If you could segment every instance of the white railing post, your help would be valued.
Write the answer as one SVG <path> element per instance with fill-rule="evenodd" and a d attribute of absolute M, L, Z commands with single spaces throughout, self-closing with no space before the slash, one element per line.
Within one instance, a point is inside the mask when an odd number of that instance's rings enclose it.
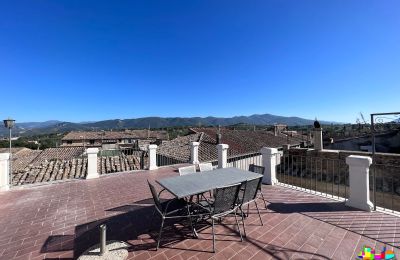
<path fill-rule="evenodd" d="M 0 191 L 6 191 L 10 189 L 9 180 L 9 162 L 10 154 L 8 153 L 1 153 L 0 156 Z"/>
<path fill-rule="evenodd" d="M 190 149 L 191 153 L 190 162 L 192 164 L 199 164 L 198 154 L 199 142 L 191 142 L 190 145 Z"/>
<path fill-rule="evenodd" d="M 149 162 L 148 169 L 150 170 L 154 170 L 158 168 L 157 165 L 156 154 L 157 156 L 157 145 L 152 144 L 148 146 L 149 158 Z"/>
<path fill-rule="evenodd" d="M 88 162 L 86 179 L 91 179 L 98 178 L 99 176 L 99 175 L 97 167 L 97 155 L 99 151 L 99 149 L 97 148 L 87 148 L 86 151 L 88 159 Z"/>
<path fill-rule="evenodd" d="M 346 158 L 346 162 L 349 166 L 350 195 L 349 199 L 347 200 L 346 205 L 352 207 L 360 209 L 367 211 L 371 211 L 373 208 L 373 204 L 370 200 L 369 179 L 369 168 L 372 163 L 372 159 L 370 157 L 362 156 L 351 155 Z"/>
<path fill-rule="evenodd" d="M 264 174 L 262 181 L 263 184 L 274 185 L 277 183 L 276 174 L 276 166 L 277 162 L 278 150 L 275 148 L 263 147 L 260 152 L 261 152 L 262 156 L 262 164 L 265 169 Z"/>
<path fill-rule="evenodd" d="M 218 168 L 226 168 L 227 166 L 227 151 L 229 147 L 229 145 L 225 144 L 219 144 L 217 145 L 218 155 Z"/>

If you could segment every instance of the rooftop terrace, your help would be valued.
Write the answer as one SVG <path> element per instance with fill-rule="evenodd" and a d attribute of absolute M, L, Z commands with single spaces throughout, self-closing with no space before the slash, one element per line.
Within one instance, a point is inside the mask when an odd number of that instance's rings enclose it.
<path fill-rule="evenodd" d="M 262 191 L 269 202 L 268 209 L 261 207 L 264 226 L 260 226 L 258 217 L 252 209 L 246 222 L 247 238 L 242 243 L 232 227 L 230 217 L 217 226 L 217 253 L 212 253 L 211 229 L 208 225 L 200 229 L 198 240 L 192 238 L 188 229 L 178 225 L 165 229 L 164 237 L 161 250 L 155 251 L 157 231 L 149 231 L 149 221 L 152 211 L 152 200 L 146 182 L 177 174 L 175 166 L 152 171 L 112 174 L 91 180 L 72 180 L 67 182 L 20 188 L 0 193 L 0 259 L 73 259 L 78 257 L 84 250 L 98 242 L 98 226 L 103 223 L 107 223 L 107 240 L 122 240 L 129 244 L 129 259 L 325 259 L 353 259 L 363 246 L 370 246 L 379 250 L 386 246 L 400 256 L 400 218 L 380 212 L 365 212 L 344 206 L 345 203 L 279 186 L 263 186 Z"/>

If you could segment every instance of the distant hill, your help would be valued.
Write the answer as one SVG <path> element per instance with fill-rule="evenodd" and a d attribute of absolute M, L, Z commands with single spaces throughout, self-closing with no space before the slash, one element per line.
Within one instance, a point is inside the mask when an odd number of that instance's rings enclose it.
<path fill-rule="evenodd" d="M 22 129 L 26 129 L 27 130 L 37 128 L 41 128 L 51 126 L 56 124 L 61 123 L 61 121 L 55 120 L 48 120 L 50 121 L 40 122 L 32 122 L 16 123 L 16 126 Z"/>
<path fill-rule="evenodd" d="M 60 133 L 83 130 L 87 131 L 96 130 L 106 130 L 115 129 L 138 128 L 161 128 L 179 126 L 215 126 L 219 125 L 224 126 L 239 124 L 260 125 L 286 124 L 290 126 L 305 125 L 312 125 L 315 120 L 306 119 L 298 117 L 287 117 L 268 114 L 256 114 L 249 116 L 237 116 L 229 118 L 217 117 L 170 117 L 166 118 L 160 117 L 148 117 L 132 119 L 117 119 L 94 122 L 85 122 L 79 123 L 63 122 L 55 120 L 43 122 L 17 123 L 15 129 L 13 129 L 14 135 L 32 135 L 56 133 Z M 2 127 L 0 129 L 0 135 L 6 136 L 8 132 L 6 128 Z M 329 124 L 335 122 L 321 121 L 322 124 Z"/>

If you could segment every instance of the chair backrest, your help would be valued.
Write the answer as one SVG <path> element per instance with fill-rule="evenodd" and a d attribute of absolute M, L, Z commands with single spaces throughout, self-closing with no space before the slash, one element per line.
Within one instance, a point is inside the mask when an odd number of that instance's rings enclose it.
<path fill-rule="evenodd" d="M 190 166 L 182 167 L 178 168 L 179 173 L 181 176 L 184 175 L 195 173 L 196 173 L 196 167 L 197 166 L 194 165 Z"/>
<path fill-rule="evenodd" d="M 249 167 L 249 171 L 261 174 L 264 174 L 265 167 L 256 165 L 254 164 L 250 164 Z"/>
<path fill-rule="evenodd" d="M 234 208 L 237 202 L 239 190 L 241 185 L 240 183 L 228 186 L 216 188 L 215 192 L 214 203 L 214 212 L 212 213 L 216 214 L 228 211 Z"/>
<path fill-rule="evenodd" d="M 246 181 L 242 187 L 244 187 L 243 197 L 238 199 L 241 200 L 242 205 L 243 204 L 253 200 L 256 199 L 257 195 L 257 193 L 261 184 L 262 178 L 261 177 L 257 178 Z"/>
<path fill-rule="evenodd" d="M 199 166 L 200 172 L 209 171 L 213 170 L 213 168 L 212 163 L 200 163 Z"/>
<path fill-rule="evenodd" d="M 160 212 L 162 211 L 161 202 L 159 198 L 155 188 L 154 185 L 153 185 L 148 181 L 147 181 L 151 192 L 152 194 L 153 199 L 156 207 Z"/>

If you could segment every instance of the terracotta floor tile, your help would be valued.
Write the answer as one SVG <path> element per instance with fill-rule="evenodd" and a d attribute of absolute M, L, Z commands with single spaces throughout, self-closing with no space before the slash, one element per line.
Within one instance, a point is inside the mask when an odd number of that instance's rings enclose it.
<path fill-rule="evenodd" d="M 167 225 L 162 238 L 162 248 L 155 252 L 155 248 L 160 222 L 159 218 L 150 223 L 150 219 L 153 209 L 151 196 L 146 183 L 148 178 L 152 183 L 157 179 L 176 175 L 175 168 L 166 167 L 155 171 L 117 174 L 112 174 L 93 180 L 81 180 L 17 189 L 0 193 L 0 259 L 36 259 L 65 257 L 76 258 L 85 250 L 99 241 L 99 225 L 105 223 L 107 227 L 107 239 L 112 240 L 119 240 L 129 242 L 129 259 L 172 259 L 176 260 L 231 259 L 305 259 L 354 258 L 363 245 L 370 245 L 380 250 L 384 246 L 392 248 L 398 256 L 400 245 L 400 218 L 380 212 L 363 212 L 346 207 L 343 203 L 290 188 L 279 186 L 262 186 L 263 193 L 268 202 L 267 211 L 260 200 L 259 205 L 264 225 L 261 226 L 254 205 L 250 208 L 250 214 L 245 220 L 247 236 L 242 243 L 234 225 L 234 218 L 228 218 L 216 226 L 217 254 L 212 254 L 212 239 L 210 226 L 205 225 L 199 232 L 199 239 L 191 238 L 187 225 Z M 167 193 L 163 193 L 166 198 L 172 198 Z"/>

